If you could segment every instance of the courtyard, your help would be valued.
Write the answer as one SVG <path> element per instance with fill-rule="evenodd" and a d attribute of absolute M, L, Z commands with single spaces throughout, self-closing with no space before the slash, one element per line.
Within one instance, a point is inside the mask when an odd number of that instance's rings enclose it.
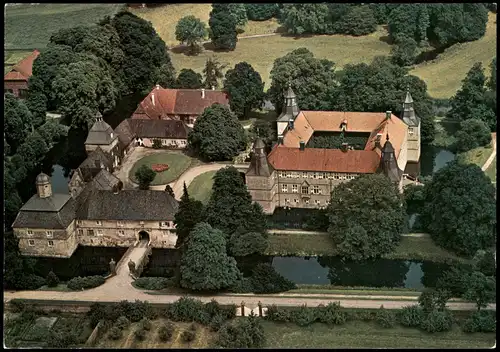
<path fill-rule="evenodd" d="M 166 185 L 178 179 L 191 165 L 193 159 L 181 152 L 177 151 L 170 151 L 160 150 L 159 152 L 144 157 L 135 162 L 129 173 L 129 177 L 132 182 L 137 183 L 135 176 L 136 171 L 143 165 L 145 165 L 150 168 L 155 164 L 164 164 L 168 165 L 168 169 L 164 171 L 156 173 L 156 176 L 150 185 Z"/>

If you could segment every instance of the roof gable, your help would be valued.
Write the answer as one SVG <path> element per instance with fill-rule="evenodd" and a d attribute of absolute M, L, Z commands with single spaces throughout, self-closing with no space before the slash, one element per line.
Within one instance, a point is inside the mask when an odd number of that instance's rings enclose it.
<path fill-rule="evenodd" d="M 32 73 L 32 67 L 35 60 L 40 53 L 38 50 L 34 50 L 34 51 L 23 59 L 19 61 L 16 65 L 13 66 L 12 70 L 7 73 L 4 77 L 4 80 L 27 80 L 31 77 Z"/>

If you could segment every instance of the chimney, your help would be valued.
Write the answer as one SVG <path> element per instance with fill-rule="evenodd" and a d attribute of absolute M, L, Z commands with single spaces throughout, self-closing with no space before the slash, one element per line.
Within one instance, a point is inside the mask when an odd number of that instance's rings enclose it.
<path fill-rule="evenodd" d="M 391 116 L 392 112 L 390 111 L 386 111 L 386 120 L 390 120 L 391 118 Z"/>
<path fill-rule="evenodd" d="M 155 106 L 155 97 L 154 93 L 152 93 L 151 98 L 153 106 Z"/>
<path fill-rule="evenodd" d="M 289 121 L 288 126 L 291 131 L 294 127 L 294 122 L 293 118 L 290 118 Z"/>
<path fill-rule="evenodd" d="M 203 87 L 201 90 L 202 95 L 202 99 L 206 98 L 205 97 L 205 90 Z"/>
<path fill-rule="evenodd" d="M 302 151 L 306 150 L 305 149 L 305 143 L 304 141 L 300 141 L 299 145 L 299 149 Z"/>
<path fill-rule="evenodd" d="M 156 84 L 156 90 L 159 90 L 160 88 L 159 84 Z"/>
<path fill-rule="evenodd" d="M 347 152 L 348 150 L 348 143 L 344 142 L 343 141 L 341 148 L 341 149 L 343 152 Z"/>

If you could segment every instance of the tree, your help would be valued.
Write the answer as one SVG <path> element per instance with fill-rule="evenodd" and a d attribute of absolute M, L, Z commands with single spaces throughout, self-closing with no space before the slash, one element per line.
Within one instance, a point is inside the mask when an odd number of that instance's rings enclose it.
<path fill-rule="evenodd" d="M 337 246 L 340 255 L 346 258 L 357 260 L 372 258 L 393 251 L 399 242 L 405 219 L 401 196 L 396 186 L 386 177 L 380 174 L 367 174 L 337 186 L 332 192 L 330 204 L 327 209 L 330 221 L 328 232 Z"/>
<path fill-rule="evenodd" d="M 222 230 L 226 235 L 228 240 L 233 233 L 244 234 L 250 232 L 264 233 L 267 227 L 265 216 L 259 204 L 253 203 L 250 195 L 239 172 L 234 167 L 230 166 L 218 170 L 214 176 L 214 182 L 211 195 L 205 210 L 205 221 L 215 228 Z"/>
<path fill-rule="evenodd" d="M 496 280 L 492 277 L 488 277 L 480 272 L 476 271 L 466 277 L 465 282 L 466 291 L 463 296 L 464 299 L 475 302 L 479 311 L 482 308 L 486 308 L 488 304 L 495 301 L 496 297 Z"/>
<path fill-rule="evenodd" d="M 424 189 L 425 203 L 421 215 L 421 221 L 423 226 L 431 235 L 433 239 L 438 245 L 462 255 L 473 255 L 478 249 L 489 249 L 494 245 L 495 241 L 496 212 L 495 189 L 490 180 L 478 166 L 474 164 L 463 165 L 456 162 L 451 162 L 435 173 L 431 181 L 426 184 Z"/>
<path fill-rule="evenodd" d="M 34 128 L 34 120 L 33 116 L 26 106 L 25 102 L 18 99 L 13 95 L 9 93 L 6 93 L 4 99 L 4 133 L 5 139 L 9 146 L 12 154 L 16 152 L 18 148 L 24 141 L 28 135 Z"/>
<path fill-rule="evenodd" d="M 229 348 L 233 349 L 242 348 L 262 348 L 265 344 L 265 332 L 261 322 L 257 317 L 252 314 L 250 316 L 235 320 L 234 323 L 227 324 L 222 327 L 219 332 L 217 341 L 217 345 L 223 348 Z"/>
<path fill-rule="evenodd" d="M 347 14 L 338 21 L 333 25 L 335 32 L 350 35 L 357 36 L 361 36 L 366 35 L 372 33 L 376 30 L 377 22 L 374 16 L 372 9 L 366 5 L 356 6 L 351 7 Z"/>
<path fill-rule="evenodd" d="M 124 92 L 140 92 L 149 91 L 160 79 L 159 74 L 162 74 L 161 80 L 166 81 L 175 82 L 175 72 L 168 53 L 166 45 L 156 32 L 151 23 L 140 18 L 126 11 L 121 11 L 113 17 L 110 23 L 117 32 L 120 39 L 120 47 L 124 54 L 123 64 L 119 73 L 121 80 L 124 84 Z M 166 80 L 165 75 L 171 77 Z"/>
<path fill-rule="evenodd" d="M 239 62 L 234 68 L 227 71 L 225 76 L 224 89 L 228 94 L 230 99 L 230 105 L 231 109 L 239 118 L 245 116 L 254 108 L 259 108 L 262 106 L 264 98 L 264 84 L 259 73 L 255 71 L 251 65 L 245 62 Z"/>
<path fill-rule="evenodd" d="M 252 4 L 246 3 L 245 6 L 248 19 L 254 21 L 263 21 L 268 20 L 278 15 L 279 11 L 279 5 L 275 3 L 271 4 L 270 3 L 264 4 Z"/>
<path fill-rule="evenodd" d="M 114 108 L 118 97 L 118 93 L 108 72 L 99 67 L 95 62 L 89 61 L 80 61 L 66 65 L 61 65 L 58 73 L 55 77 L 52 83 L 52 89 L 57 101 L 58 108 L 67 119 L 71 122 L 71 126 L 75 128 L 83 127 L 85 130 L 94 122 L 96 110 L 104 112 L 109 111 Z"/>
<path fill-rule="evenodd" d="M 266 294 L 271 293 L 278 293 L 288 291 L 296 288 L 296 285 L 291 281 L 287 279 L 280 274 L 269 264 L 263 263 L 256 265 L 252 272 L 251 280 L 252 288 L 252 292 L 256 294 L 262 293 Z"/>
<path fill-rule="evenodd" d="M 151 168 L 146 165 L 141 165 L 137 170 L 135 173 L 135 177 L 139 184 L 139 189 L 144 190 L 148 190 L 150 184 L 154 179 L 156 175 L 156 174 Z"/>
<path fill-rule="evenodd" d="M 494 251 L 490 250 L 485 251 L 481 250 L 474 255 L 473 262 L 473 269 L 482 273 L 487 276 L 496 276 L 496 261 Z"/>
<path fill-rule="evenodd" d="M 451 108 L 447 115 L 447 118 L 462 121 L 470 119 L 476 119 L 481 120 L 487 124 L 493 132 L 496 128 L 496 116 L 487 102 L 486 97 L 486 90 L 485 86 L 486 80 L 482 64 L 479 62 L 474 64 L 467 74 L 465 79 L 463 80 L 461 89 L 452 97 L 450 102 Z"/>
<path fill-rule="evenodd" d="M 409 184 L 403 187 L 403 195 L 405 203 L 407 214 L 412 215 L 410 214 L 420 213 L 422 208 L 424 205 L 424 189 L 421 185 Z"/>
<path fill-rule="evenodd" d="M 435 310 L 442 311 L 446 308 L 446 303 L 451 297 L 450 291 L 442 290 L 426 289 L 420 294 L 418 301 L 424 312 L 425 313 L 429 313 Z"/>
<path fill-rule="evenodd" d="M 223 71 L 227 64 L 222 64 L 218 61 L 216 57 L 211 57 L 213 58 L 208 58 L 205 64 L 205 67 L 203 71 L 204 77 L 205 75 L 204 87 L 208 89 L 212 89 L 213 87 L 218 88 L 219 84 L 218 85 L 218 80 L 224 77 Z"/>
<path fill-rule="evenodd" d="M 226 4 L 213 4 L 210 14 L 209 24 L 210 28 L 209 36 L 215 48 L 221 50 L 234 50 L 238 41 L 237 34 L 237 28 L 236 30 L 237 23 L 233 15 Z"/>
<path fill-rule="evenodd" d="M 205 24 L 198 18 L 192 15 L 190 15 L 182 18 L 177 22 L 175 34 L 177 40 L 188 45 L 192 54 L 199 52 L 201 48 L 199 43 L 207 36 L 207 30 Z"/>
<path fill-rule="evenodd" d="M 195 122 L 193 129 L 188 136 L 188 144 L 199 156 L 210 161 L 219 161 L 230 160 L 246 147 L 246 138 L 244 129 L 235 116 L 230 112 L 228 108 L 220 104 L 216 103 L 205 109 L 203 113 Z"/>
<path fill-rule="evenodd" d="M 289 85 L 291 85 L 297 97 L 297 104 L 303 110 L 320 110 L 325 108 L 324 101 L 328 101 L 328 95 L 333 94 L 329 89 L 336 86 L 334 72 L 334 63 L 330 61 L 315 58 L 312 52 L 305 48 L 299 48 L 275 60 L 270 75 L 272 81 L 271 86 L 267 93 L 269 99 L 275 107 L 277 112 L 280 113 L 284 102 L 284 94 Z"/>
<path fill-rule="evenodd" d="M 214 4 L 211 6 L 227 6 L 227 7 L 237 26 L 242 27 L 248 22 L 247 14 L 245 4 L 241 3 L 229 3 L 227 4 Z"/>
<path fill-rule="evenodd" d="M 179 74 L 176 81 L 175 87 L 179 89 L 199 89 L 203 86 L 201 74 L 197 73 L 191 69 L 182 69 Z"/>
<path fill-rule="evenodd" d="M 47 276 L 46 280 L 48 288 L 49 287 L 56 287 L 59 283 L 59 279 L 56 274 L 52 271 L 50 271 Z"/>
<path fill-rule="evenodd" d="M 195 225 L 203 220 L 203 205 L 201 202 L 189 197 L 188 191 L 186 186 L 184 182 L 183 194 L 179 203 L 178 209 L 175 215 L 174 223 L 176 227 L 177 241 L 175 247 L 180 249 L 185 244 L 190 233 L 194 229 Z"/>
<path fill-rule="evenodd" d="M 417 55 L 417 51 L 418 45 L 414 39 L 410 37 L 399 36 L 394 40 L 395 44 L 391 50 L 391 57 L 393 62 L 398 65 L 403 66 L 409 66 L 413 64 Z"/>
<path fill-rule="evenodd" d="M 491 76 L 488 82 L 488 85 L 489 89 L 496 92 L 496 57 L 495 57 L 490 64 L 490 68 Z"/>
<path fill-rule="evenodd" d="M 411 38 L 417 40 L 416 36 L 419 31 L 417 28 L 417 23 L 420 9 L 419 4 L 398 4 L 391 10 L 388 19 L 388 26 L 390 37 L 394 40 L 399 37 L 400 38 Z"/>
<path fill-rule="evenodd" d="M 219 290 L 232 286 L 241 275 L 237 268 L 235 259 L 226 255 L 226 242 L 224 234 L 219 229 L 213 229 L 208 223 L 198 223 L 189 235 L 188 247 L 182 256 L 181 263 L 181 287 L 188 288 L 194 290 Z"/>
<path fill-rule="evenodd" d="M 165 190 L 171 197 L 175 199 L 175 194 L 171 186 L 169 185 L 168 184 L 165 188 Z"/>
<path fill-rule="evenodd" d="M 288 33 L 297 35 L 306 34 L 326 34 L 329 23 L 329 9 L 326 3 L 318 3 L 316 4 L 284 4 L 281 14 L 280 23 L 284 26 Z"/>
<path fill-rule="evenodd" d="M 482 146 L 489 146 L 491 142 L 491 135 L 489 127 L 485 122 L 472 118 L 460 122 L 460 130 L 456 134 L 456 147 L 458 151 L 463 152 Z"/>
<path fill-rule="evenodd" d="M 268 240 L 267 236 L 261 233 L 254 232 L 250 232 L 242 235 L 238 233 L 234 233 L 231 237 L 229 243 L 229 253 L 233 256 L 246 256 L 252 254 L 263 254 L 267 248 L 268 244 Z"/>

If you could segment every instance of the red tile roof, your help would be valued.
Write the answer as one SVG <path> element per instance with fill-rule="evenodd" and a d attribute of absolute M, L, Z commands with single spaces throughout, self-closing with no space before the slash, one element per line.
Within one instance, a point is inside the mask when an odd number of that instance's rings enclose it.
<path fill-rule="evenodd" d="M 32 69 L 33 63 L 40 53 L 38 50 L 34 50 L 32 53 L 20 61 L 4 76 L 4 80 L 14 80 L 19 81 L 17 80 L 27 81 L 31 77 L 32 73 Z"/>
<path fill-rule="evenodd" d="M 202 99 L 202 89 L 166 89 L 158 87 L 153 89 L 143 101 L 139 105 L 131 118 L 138 119 L 144 118 L 155 119 L 163 119 L 170 115 L 201 115 L 205 109 L 215 103 L 219 103 L 223 105 L 229 106 L 229 100 L 227 95 L 224 91 L 205 90 L 205 95 Z"/>
<path fill-rule="evenodd" d="M 293 171 L 306 171 L 352 173 L 375 173 L 380 163 L 380 157 L 375 151 L 367 150 L 349 150 L 346 152 L 334 149 L 306 148 L 303 151 L 298 148 L 290 148 L 283 145 L 277 145 L 268 156 L 268 160 L 276 170 Z"/>

